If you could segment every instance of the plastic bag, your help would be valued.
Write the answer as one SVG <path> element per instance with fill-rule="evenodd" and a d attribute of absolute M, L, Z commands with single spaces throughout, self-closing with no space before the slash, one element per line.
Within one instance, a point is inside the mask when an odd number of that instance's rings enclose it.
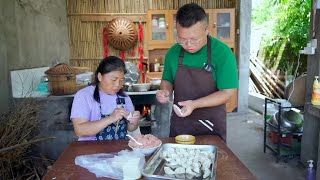
<path fill-rule="evenodd" d="M 96 177 L 106 177 L 114 179 L 137 179 L 141 177 L 141 172 L 145 164 L 145 157 L 141 152 L 135 151 L 122 150 L 116 154 L 110 154 L 104 153 L 88 155 L 83 155 L 75 157 L 75 164 L 85 168 L 96 175 Z"/>

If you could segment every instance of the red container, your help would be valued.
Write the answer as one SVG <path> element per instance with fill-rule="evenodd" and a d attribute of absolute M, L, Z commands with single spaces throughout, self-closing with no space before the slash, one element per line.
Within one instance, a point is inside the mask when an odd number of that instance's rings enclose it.
<path fill-rule="evenodd" d="M 284 144 L 291 146 L 293 138 L 293 135 L 287 134 L 282 134 L 282 137 L 280 137 L 280 141 L 283 145 Z M 275 144 L 278 143 L 278 136 L 276 131 L 271 131 L 269 134 L 269 136 L 271 140 L 271 142 Z"/>

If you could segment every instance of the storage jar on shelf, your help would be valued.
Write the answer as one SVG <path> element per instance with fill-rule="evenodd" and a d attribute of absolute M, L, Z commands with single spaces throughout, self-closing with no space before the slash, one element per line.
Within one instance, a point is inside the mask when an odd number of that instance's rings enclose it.
<path fill-rule="evenodd" d="M 166 27 L 165 23 L 165 19 L 166 18 L 163 17 L 159 18 L 159 28 L 165 28 Z"/>

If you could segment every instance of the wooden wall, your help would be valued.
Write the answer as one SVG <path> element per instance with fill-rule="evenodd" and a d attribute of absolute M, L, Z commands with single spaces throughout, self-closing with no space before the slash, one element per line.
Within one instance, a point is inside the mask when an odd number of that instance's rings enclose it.
<path fill-rule="evenodd" d="M 67 0 L 68 26 L 69 34 L 70 56 L 70 64 L 74 66 L 79 66 L 88 67 L 93 71 L 95 71 L 96 67 L 104 55 L 102 29 L 108 25 L 108 21 L 118 16 L 126 17 L 133 20 L 138 31 L 139 19 L 143 23 L 144 35 L 146 32 L 146 12 L 150 9 L 177 9 L 183 5 L 192 2 L 194 2 L 206 9 L 223 8 L 237 8 L 237 0 Z M 125 52 L 127 60 L 136 62 L 139 58 L 138 51 L 138 45 L 144 45 L 144 53 L 145 59 L 148 58 L 148 54 L 145 42 L 138 42 L 134 48 Z M 109 55 L 113 55 L 121 57 L 121 52 L 113 48 L 109 45 Z M 144 41 L 146 38 L 146 34 L 145 36 Z"/>

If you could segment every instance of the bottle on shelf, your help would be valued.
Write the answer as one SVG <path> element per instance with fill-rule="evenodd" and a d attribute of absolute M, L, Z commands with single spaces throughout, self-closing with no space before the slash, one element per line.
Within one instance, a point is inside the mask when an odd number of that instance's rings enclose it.
<path fill-rule="evenodd" d="M 159 18 L 159 28 L 165 28 L 165 19 L 166 18 L 163 17 Z"/>
<path fill-rule="evenodd" d="M 158 28 L 158 17 L 157 16 L 153 16 L 152 21 L 152 27 L 154 28 Z"/>
<path fill-rule="evenodd" d="M 311 102 L 314 105 L 320 105 L 320 84 L 318 80 L 318 76 L 315 76 L 315 79 L 313 85 L 313 90 Z"/>
<path fill-rule="evenodd" d="M 316 178 L 316 174 L 315 170 L 313 166 L 313 160 L 308 160 L 310 161 L 306 161 L 309 163 L 306 174 L 306 180 L 315 180 Z"/>
<path fill-rule="evenodd" d="M 155 72 L 159 72 L 160 63 L 159 63 L 157 58 L 155 58 L 154 70 Z"/>

